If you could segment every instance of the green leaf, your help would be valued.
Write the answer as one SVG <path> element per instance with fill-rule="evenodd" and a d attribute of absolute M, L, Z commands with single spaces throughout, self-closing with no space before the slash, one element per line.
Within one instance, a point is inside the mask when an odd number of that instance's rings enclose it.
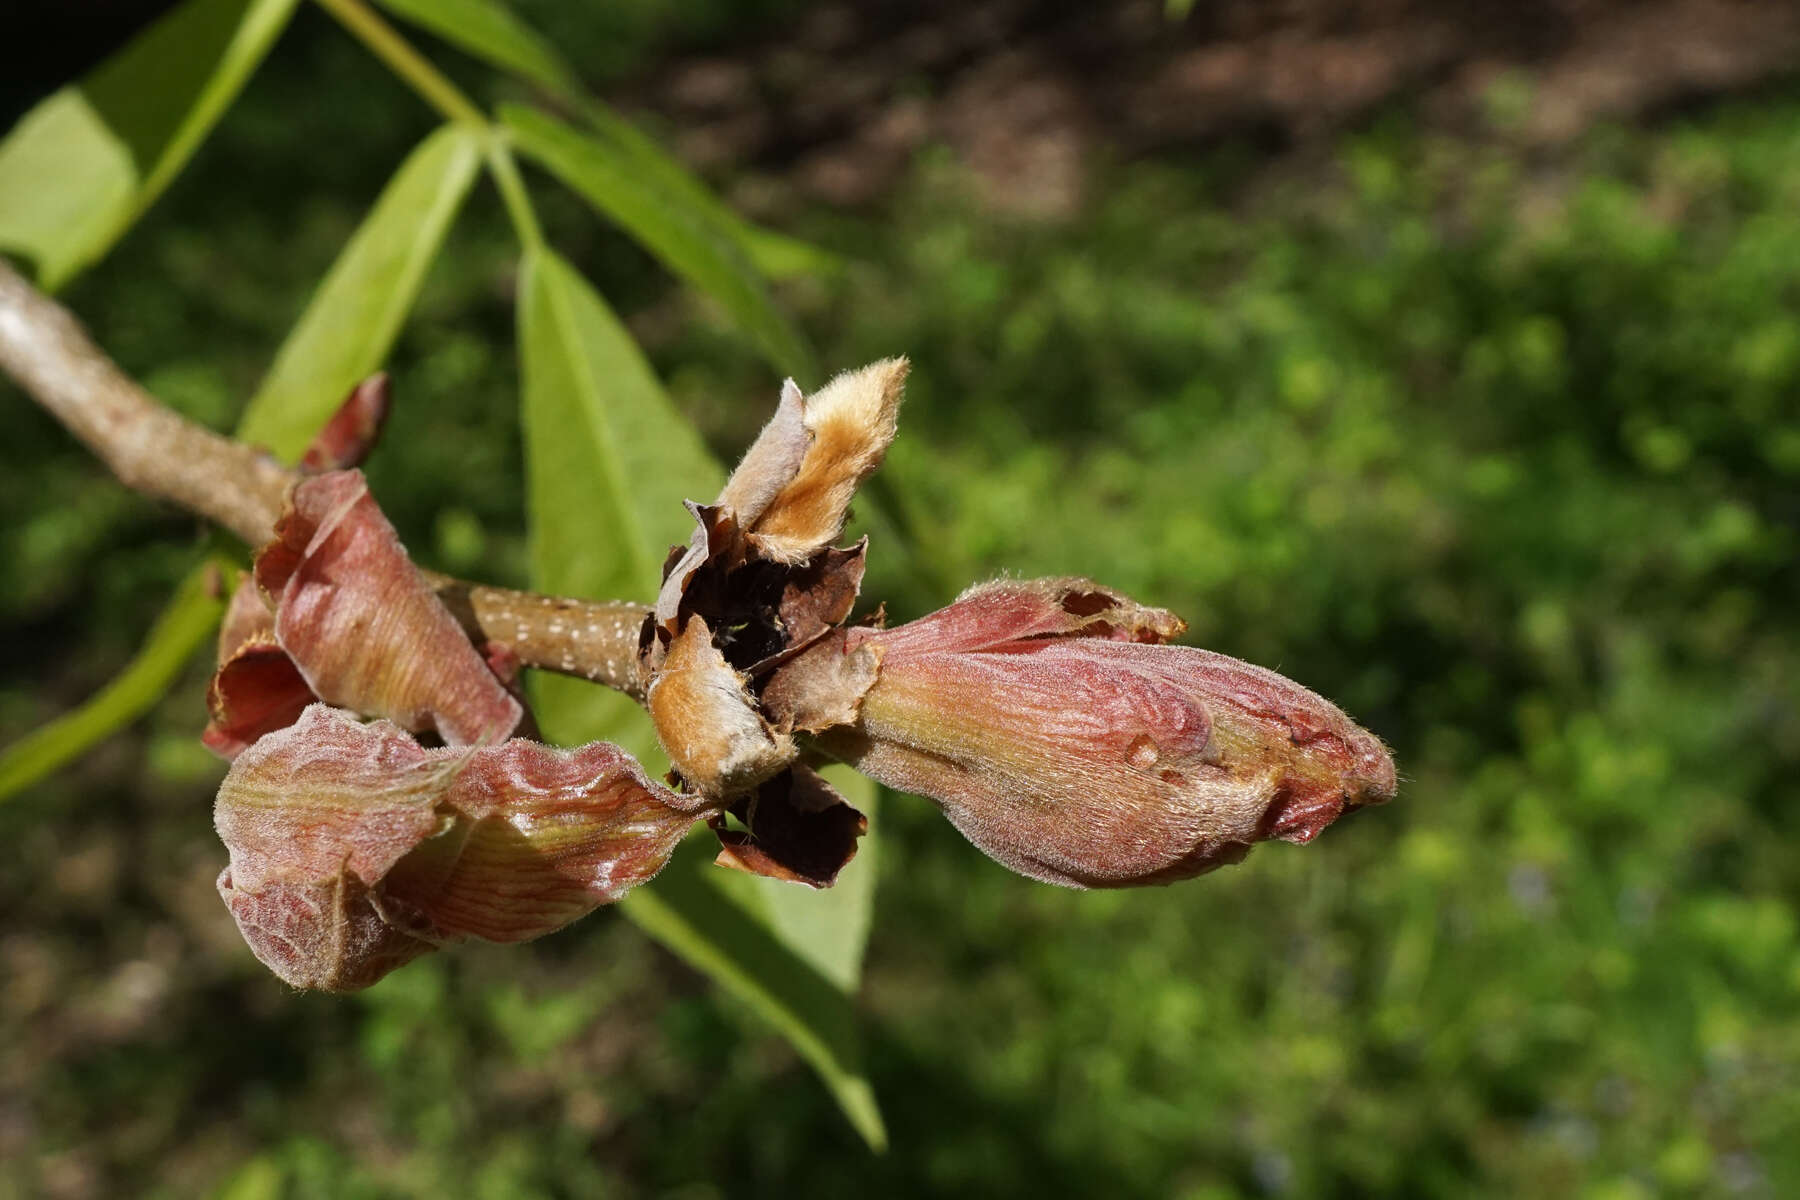
<path fill-rule="evenodd" d="M 813 355 L 797 331 L 776 308 L 759 273 L 732 238 L 648 178 L 639 158 L 620 150 L 612 140 L 588 134 L 536 110 L 508 104 L 500 110 L 500 119 L 511 131 L 519 149 L 582 196 L 599 212 L 618 223 L 678 274 L 719 303 L 777 369 L 810 382 L 813 376 Z"/>
<path fill-rule="evenodd" d="M 558 95 L 571 95 L 580 89 L 578 79 L 549 42 L 523 22 L 505 5 L 487 0 L 377 0 L 380 5 L 397 16 L 440 37 L 469 54 L 525 78 Z"/>
<path fill-rule="evenodd" d="M 0 753 L 0 801 L 20 791 L 69 762 L 148 711 L 166 692 L 191 657 L 205 644 L 221 618 L 224 606 L 217 565 L 210 563 L 191 572 L 153 626 L 136 656 L 110 684 L 80 707 L 30 733 Z"/>
<path fill-rule="evenodd" d="M 523 408 L 533 529 L 533 560 L 540 584 L 558 591 L 574 587 L 596 596 L 644 596 L 654 589 L 669 546 L 687 540 L 693 520 L 682 507 L 683 499 L 709 500 L 723 484 L 724 473 L 690 424 L 674 406 L 632 337 L 605 301 L 574 268 L 552 250 L 529 250 L 522 263 L 519 310 Z"/>
<path fill-rule="evenodd" d="M 522 267 L 519 316 L 523 418 L 531 522 L 533 585 L 543 591 L 603 598 L 648 594 L 669 546 L 684 541 L 692 523 L 679 501 L 715 495 L 725 475 L 668 397 L 629 334 L 598 293 L 565 261 L 541 246 L 527 251 Z M 712 853 L 689 849 L 650 887 L 629 895 L 621 906 L 627 915 L 768 1020 L 808 1059 L 870 1144 L 882 1144 L 881 1120 L 861 1067 L 849 990 L 854 987 L 866 931 L 873 864 L 859 860 L 846 870 L 846 883 L 826 894 L 736 876 L 708 865 Z M 653 773 L 665 766 L 647 717 L 625 697 L 577 680 L 540 676 L 533 680 L 535 707 L 548 737 L 569 744 L 603 737 L 633 751 Z"/>
<path fill-rule="evenodd" d="M 189 0 L 160 19 L 78 83 L 62 88 L 28 112 L 0 145 L 0 246 L 28 255 L 35 263 L 41 285 L 52 290 L 106 253 L 173 179 L 242 87 L 289 18 L 298 0 Z"/>
<path fill-rule="evenodd" d="M 709 837 L 688 839 L 652 886 L 636 889 L 622 903 L 625 912 L 641 927 L 781 1031 L 820 1076 L 855 1129 L 875 1151 L 886 1149 L 886 1133 L 875 1095 L 861 1067 L 861 1045 L 853 1008 L 846 994 L 741 907 L 726 902 L 715 878 L 731 874 L 710 865 L 716 846 Z"/>
<path fill-rule="evenodd" d="M 436 35 L 469 54 L 533 83 L 581 113 L 591 132 L 617 157 L 628 162 L 637 182 L 661 193 L 665 203 L 682 208 L 686 219 L 710 229 L 714 235 L 733 243 L 761 275 L 777 279 L 840 270 L 838 257 L 803 242 L 750 224 L 721 202 L 691 171 L 615 111 L 586 94 L 576 73 L 548 41 L 496 0 L 378 0 L 388 11 Z"/>
<path fill-rule="evenodd" d="M 722 486 L 722 471 L 688 422 L 676 410 L 631 336 L 599 294 L 555 252 L 537 247 L 523 259 L 519 293 L 519 340 L 534 587 L 547 592 L 605 598 L 643 597 L 653 591 L 667 549 L 686 538 L 693 522 L 681 505 L 685 498 L 709 499 Z M 630 699 L 582 681 L 558 678 L 541 680 L 537 692 L 546 734 L 556 741 L 583 741 L 602 735 L 637 750 L 656 747 L 646 718 Z"/>
<path fill-rule="evenodd" d="M 723 203 L 697 176 L 633 124 L 599 101 L 583 99 L 579 107 L 594 136 L 603 142 L 614 155 L 627 162 L 636 179 L 661 192 L 666 203 L 684 208 L 690 220 L 711 227 L 718 235 L 734 242 L 756 270 L 766 277 L 778 279 L 834 272 L 843 267 L 839 257 L 792 237 L 752 225 Z"/>
<path fill-rule="evenodd" d="M 214 1194 L 214 1200 L 281 1200 L 285 1193 L 284 1172 L 276 1160 L 268 1155 L 258 1155 L 246 1161 Z"/>
<path fill-rule="evenodd" d="M 759 271 L 772 280 L 780 280 L 836 274 L 844 269 L 844 260 L 833 252 L 791 236 L 750 224 L 733 215 L 732 219 L 738 227 L 737 237 L 746 254 Z"/>
<path fill-rule="evenodd" d="M 237 435 L 243 440 L 266 446 L 282 459 L 293 462 L 355 384 L 382 366 L 479 167 L 483 152 L 482 131 L 459 125 L 445 125 L 429 136 L 409 155 L 337 259 L 278 352 L 269 373 L 247 407 Z"/>

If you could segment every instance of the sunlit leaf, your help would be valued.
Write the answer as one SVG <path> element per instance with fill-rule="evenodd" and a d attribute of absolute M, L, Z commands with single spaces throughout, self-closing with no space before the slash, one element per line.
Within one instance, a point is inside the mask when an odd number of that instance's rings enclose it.
<path fill-rule="evenodd" d="M 685 498 L 711 498 L 724 476 L 689 423 L 677 412 L 637 345 L 602 298 L 570 265 L 546 248 L 528 252 L 522 268 L 519 295 L 519 338 L 534 585 L 547 592 L 605 598 L 636 598 L 652 591 L 667 547 L 686 536 L 691 519 L 681 505 Z M 634 750 L 656 745 L 647 720 L 637 706 L 618 694 L 579 681 L 546 678 L 539 683 L 540 717 L 548 737 L 571 742 L 602 735 L 618 740 L 636 732 Z"/>
<path fill-rule="evenodd" d="M 191 657 L 208 641 L 224 610 L 223 591 L 219 584 L 217 567 L 209 564 L 196 569 L 189 575 L 151 629 L 137 655 L 115 679 L 82 706 L 50 722 L 0 752 L 0 801 L 30 786 L 144 714 L 161 699 Z"/>
<path fill-rule="evenodd" d="M 434 132 L 409 155 L 336 260 L 277 354 L 272 368 L 245 411 L 238 437 L 267 447 L 284 460 L 294 461 L 355 384 L 382 366 L 481 163 L 481 132 L 449 124 Z"/>
<path fill-rule="evenodd" d="M 284 1173 L 280 1165 L 270 1156 L 258 1155 L 244 1162 L 214 1193 L 214 1200 L 282 1200 L 285 1188 Z"/>
<path fill-rule="evenodd" d="M 760 272 L 772 280 L 783 280 L 831 274 L 843 270 L 844 260 L 830 251 L 800 239 L 772 230 L 740 221 L 738 225 L 738 239 L 745 253 Z"/>
<path fill-rule="evenodd" d="M 747 909 L 727 902 L 715 877 L 730 874 L 710 865 L 717 844 L 711 837 L 689 839 L 653 885 L 636 890 L 622 903 L 626 913 L 640 926 L 781 1031 L 826 1083 L 854 1128 L 877 1151 L 886 1147 L 886 1133 L 876 1098 L 861 1066 L 862 1051 L 853 1007 L 845 993 L 779 938 L 773 926 L 756 921 Z M 798 893 L 800 885 L 777 884 Z M 816 896 L 832 897 L 836 889 Z"/>
<path fill-rule="evenodd" d="M 167 186 L 232 101 L 286 23 L 298 0 L 187 0 L 77 83 L 62 88 L 28 112 L 0 145 L 0 246 L 32 257 L 42 286 L 53 289 L 106 253 Z"/>
<path fill-rule="evenodd" d="M 541 249 L 527 254 L 521 275 L 519 320 L 535 563 L 542 584 L 562 586 L 553 575 L 612 596 L 644 595 L 652 590 L 669 546 L 686 538 L 693 520 L 681 505 L 684 499 L 710 500 L 725 476 L 691 425 L 674 406 L 630 334 L 603 299 L 576 270 L 552 251 Z"/>
<path fill-rule="evenodd" d="M 534 109 L 503 105 L 500 119 L 510 128 L 519 148 L 645 245 L 674 271 L 719 303 L 777 369 L 812 382 L 812 354 L 796 330 L 776 308 L 759 273 L 733 239 L 721 233 L 716 223 L 696 216 L 691 206 L 671 202 L 670 193 L 650 182 L 637 158 L 621 152 L 611 140 L 591 135 Z"/>
<path fill-rule="evenodd" d="M 528 251 L 520 280 L 519 333 L 534 585 L 544 591 L 604 598 L 645 595 L 654 585 L 665 554 L 692 523 L 679 501 L 715 495 L 725 475 L 671 402 L 627 331 L 593 288 L 553 251 Z M 627 915 L 776 1026 L 819 1072 L 859 1131 L 875 1145 L 882 1142 L 880 1118 L 861 1068 L 851 1001 L 867 923 L 873 862 L 852 863 L 841 886 L 825 892 L 744 877 L 709 866 L 717 843 L 708 835 L 684 852 L 650 887 L 637 890 L 621 903 Z M 643 712 L 621 696 L 579 681 L 539 677 L 534 690 L 537 711 L 548 736 L 567 743 L 602 738 L 622 743 L 655 773 L 664 763 Z M 858 803 L 869 798 L 852 784 L 846 791 Z"/>
<path fill-rule="evenodd" d="M 574 74 L 549 43 L 515 15 L 506 5 L 490 0 L 377 0 L 382 8 L 442 38 L 466 52 L 560 94 L 572 93 L 579 85 Z"/>

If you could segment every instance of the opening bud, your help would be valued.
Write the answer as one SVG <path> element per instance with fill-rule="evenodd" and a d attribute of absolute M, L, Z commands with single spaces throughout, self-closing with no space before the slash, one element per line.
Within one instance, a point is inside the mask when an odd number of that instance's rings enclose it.
<path fill-rule="evenodd" d="M 1344 811 L 1393 797 L 1394 765 L 1381 742 L 1320 696 L 1271 671 L 1206 650 L 1160 644 L 1183 628 L 1178 619 L 1082 579 L 992 583 L 972 590 L 943 611 L 892 630 L 854 629 L 808 653 L 848 655 L 870 648 L 879 654 L 879 675 L 863 692 L 855 722 L 820 733 L 818 745 L 890 787 L 931 797 L 966 836 L 992 858 L 1032 878 L 1082 888 L 1168 883 L 1238 861 L 1261 839 L 1308 842 Z"/>

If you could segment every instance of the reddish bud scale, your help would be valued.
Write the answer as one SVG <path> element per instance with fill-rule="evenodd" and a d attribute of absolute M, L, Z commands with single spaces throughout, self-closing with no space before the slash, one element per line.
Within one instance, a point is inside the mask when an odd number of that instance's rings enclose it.
<path fill-rule="evenodd" d="M 847 648 L 874 647 L 882 652 L 880 677 L 863 697 L 858 724 L 824 733 L 819 744 L 885 784 L 934 798 L 957 827 L 988 855 L 1030 877 L 1071 886 L 1124 886 L 1175 881 L 1242 859 L 1252 844 L 1269 837 L 1307 842 L 1346 809 L 1389 799 L 1395 789 L 1392 761 L 1378 741 L 1323 698 L 1272 672 L 1205 650 L 1116 639 L 1159 637 L 1164 615 L 1110 595 L 1109 618 L 1083 625 L 1071 609 L 1101 609 L 1071 580 L 978 588 L 941 613 L 892 631 L 851 630 Z"/>
<path fill-rule="evenodd" d="M 220 665 L 206 693 L 210 719 L 201 741 L 212 751 L 229 761 L 265 734 L 292 724 L 306 707 L 317 700 L 287 653 L 271 639 L 245 641 Z"/>
<path fill-rule="evenodd" d="M 390 381 L 385 372 L 377 372 L 355 386 L 310 443 L 299 464 L 301 471 L 312 474 L 359 467 L 373 450 L 390 412 Z"/>
<path fill-rule="evenodd" d="M 294 723 L 306 706 L 317 700 L 291 658 L 275 639 L 273 614 L 251 575 L 243 575 L 229 602 L 218 639 L 219 666 L 206 693 L 210 721 L 202 735 L 202 744 L 229 761 L 264 734 Z"/>
<path fill-rule="evenodd" d="M 397 534 L 368 492 L 360 471 L 339 471 L 305 479 L 294 488 L 288 509 L 276 527 L 277 539 L 258 553 L 255 581 L 273 603 L 275 636 L 318 698 L 363 713 L 385 717 L 414 732 L 436 731 L 451 745 L 496 741 L 511 734 L 525 715 L 406 554 Z"/>
<path fill-rule="evenodd" d="M 315 704 L 292 726 L 262 738 L 238 756 L 219 791 L 214 822 L 231 855 L 218 887 L 252 951 L 276 974 L 296 987 L 344 991 L 367 986 L 394 967 L 439 945 L 471 937 L 500 942 L 522 941 L 551 932 L 656 875 L 691 824 L 711 811 L 703 801 L 655 785 L 624 751 L 603 742 L 564 752 L 522 739 L 482 748 L 429 750 L 390 722 L 360 723 L 338 710 Z"/>

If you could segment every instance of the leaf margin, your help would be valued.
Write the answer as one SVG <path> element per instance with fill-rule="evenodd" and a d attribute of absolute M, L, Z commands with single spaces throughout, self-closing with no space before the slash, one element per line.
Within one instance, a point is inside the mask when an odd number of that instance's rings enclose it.
<path fill-rule="evenodd" d="M 77 707 L 52 718 L 0 750 L 0 803 L 19 793 L 76 759 L 82 752 L 142 717 L 162 699 L 188 662 L 197 654 L 217 627 L 225 607 L 222 564 L 210 558 L 189 572 L 142 640 L 131 661 L 102 688 Z"/>
<path fill-rule="evenodd" d="M 276 353 L 266 374 L 242 412 L 237 437 L 265 447 L 285 461 L 294 461 L 353 386 L 383 365 L 479 172 L 485 149 L 483 131 L 468 125 L 447 121 L 418 143 L 390 178 L 327 271 Z M 345 296 L 366 285 L 366 277 L 387 276 L 377 321 L 359 323 L 359 331 L 353 338 L 340 337 Z M 391 225 L 411 233 L 400 256 L 388 255 L 386 263 L 399 262 L 398 270 L 385 267 L 378 238 Z M 429 189 L 429 205 L 415 205 L 412 192 Z M 323 368 L 319 361 L 336 358 Z"/>
<path fill-rule="evenodd" d="M 65 85 L 24 113 L 0 142 L 0 246 L 31 259 L 38 284 L 52 293 L 105 256 L 155 202 L 189 160 L 258 67 L 291 18 L 300 0 L 241 0 L 241 15 L 211 74 L 194 91 L 194 101 L 171 130 L 153 164 L 143 171 L 86 93 L 109 85 L 116 73 L 145 68 L 135 57 L 143 55 L 160 71 L 168 68 L 159 48 L 166 39 L 184 40 L 188 25 L 202 22 L 210 0 L 190 0 L 163 14 L 78 81 Z M 88 150 L 102 158 L 101 170 L 88 172 L 85 202 L 62 202 L 58 207 L 83 214 L 80 223 L 60 237 L 16 224 L 9 236 L 5 222 L 8 178 L 24 180 L 33 193 L 23 204 L 42 199 L 36 192 L 43 174 L 30 168 L 30 154 L 47 150 L 37 141 L 46 135 L 55 145 L 49 156 L 66 164 L 74 144 L 84 137 L 94 139 Z M 34 236 L 54 239 L 48 244 L 33 241 Z"/>

